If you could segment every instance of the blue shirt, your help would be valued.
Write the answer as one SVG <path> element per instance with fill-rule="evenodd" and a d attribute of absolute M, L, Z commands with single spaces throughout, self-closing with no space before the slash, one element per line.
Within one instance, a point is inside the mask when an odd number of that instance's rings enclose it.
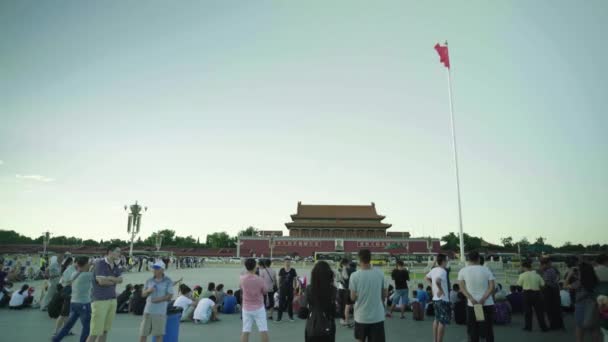
<path fill-rule="evenodd" d="M 236 297 L 232 295 L 226 295 L 223 300 L 222 313 L 227 314 L 231 314 L 235 313 L 236 309 L 237 301 Z"/>
<path fill-rule="evenodd" d="M 425 306 L 429 299 L 427 292 L 419 289 L 418 291 L 417 289 L 417 300 L 421 303 L 423 307 Z"/>
<path fill-rule="evenodd" d="M 173 281 L 168 277 L 164 276 L 162 279 L 158 280 L 155 278 L 151 278 L 147 280 L 145 285 L 145 289 L 154 288 L 156 290 L 147 296 L 146 303 L 143 313 L 152 314 L 166 315 L 167 309 L 168 301 L 153 303 L 152 299 L 163 297 L 169 294 L 173 295 Z"/>
<path fill-rule="evenodd" d="M 120 268 L 116 265 L 112 266 L 104 259 L 96 261 L 93 273 L 95 277 L 107 277 L 111 276 L 116 277 L 120 277 L 121 273 Z M 116 285 L 107 286 L 103 286 L 99 285 L 97 281 L 93 281 L 92 297 L 93 301 L 107 300 L 116 298 Z"/>

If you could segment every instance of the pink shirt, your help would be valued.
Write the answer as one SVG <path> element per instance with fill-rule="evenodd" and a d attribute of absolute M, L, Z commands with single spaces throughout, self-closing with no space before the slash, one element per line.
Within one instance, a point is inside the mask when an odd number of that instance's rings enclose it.
<path fill-rule="evenodd" d="M 268 291 L 263 279 L 256 275 L 248 273 L 240 277 L 240 286 L 242 290 L 242 296 L 243 310 L 248 311 L 254 311 L 264 307 L 264 296 Z"/>

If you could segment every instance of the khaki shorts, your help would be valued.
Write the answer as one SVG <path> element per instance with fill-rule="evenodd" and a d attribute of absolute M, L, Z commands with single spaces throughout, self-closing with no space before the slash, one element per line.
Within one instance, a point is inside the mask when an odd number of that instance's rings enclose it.
<path fill-rule="evenodd" d="M 107 332 L 111 329 L 112 323 L 115 317 L 117 303 L 116 299 L 107 300 L 95 301 L 91 303 L 91 325 L 90 336 L 100 336 Z"/>
<path fill-rule="evenodd" d="M 144 314 L 142 322 L 140 328 L 140 336 L 161 336 L 165 335 L 166 315 L 158 314 Z"/>

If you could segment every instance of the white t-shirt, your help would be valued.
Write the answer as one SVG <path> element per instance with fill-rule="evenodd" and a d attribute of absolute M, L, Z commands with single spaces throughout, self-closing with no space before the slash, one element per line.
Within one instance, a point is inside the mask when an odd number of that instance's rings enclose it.
<path fill-rule="evenodd" d="M 193 300 L 183 295 L 179 295 L 181 296 L 178 296 L 173 305 L 177 307 L 181 307 L 184 311 L 193 303 Z"/>
<path fill-rule="evenodd" d="M 203 321 L 208 321 L 211 317 L 212 312 L 212 308 L 215 304 L 213 301 L 208 298 L 204 298 L 199 301 L 199 302 L 193 314 L 193 319 Z"/>
<path fill-rule="evenodd" d="M 479 302 L 489 288 L 489 282 L 495 280 L 495 277 L 487 267 L 479 265 L 470 265 L 461 269 L 458 274 L 458 280 L 460 281 L 464 280 L 466 288 L 473 298 Z M 494 305 L 494 301 L 493 296 L 490 295 L 486 300 L 483 305 L 488 306 Z M 473 306 L 470 300 L 468 300 L 468 306 Z"/>
<path fill-rule="evenodd" d="M 21 295 L 18 291 L 16 291 L 13 293 L 9 303 L 10 308 L 11 307 L 17 307 L 23 305 L 25 299 L 27 294 L 27 290 L 22 293 Z"/>
<path fill-rule="evenodd" d="M 444 268 L 440 267 L 434 267 L 425 277 L 432 279 L 432 284 L 433 300 L 435 301 L 442 300 L 449 303 L 448 292 L 448 287 L 447 272 Z M 439 297 L 438 295 L 439 289 L 436 283 L 437 279 L 441 279 L 441 287 L 443 291 L 443 296 Z"/>
<path fill-rule="evenodd" d="M 564 307 L 570 307 L 571 305 L 571 297 L 569 292 L 565 290 L 561 289 L 563 290 L 560 290 L 560 296 L 561 306 Z"/>

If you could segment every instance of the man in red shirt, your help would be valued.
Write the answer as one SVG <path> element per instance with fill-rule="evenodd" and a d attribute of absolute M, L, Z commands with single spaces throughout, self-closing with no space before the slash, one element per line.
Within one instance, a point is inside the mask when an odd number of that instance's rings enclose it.
<path fill-rule="evenodd" d="M 255 259 L 250 258 L 245 261 L 246 273 L 240 277 L 240 287 L 242 291 L 242 316 L 243 326 L 241 338 L 241 342 L 248 342 L 254 320 L 260 333 L 262 342 L 269 342 L 266 313 L 264 303 L 264 295 L 269 291 L 263 279 L 255 274 L 256 263 Z"/>

